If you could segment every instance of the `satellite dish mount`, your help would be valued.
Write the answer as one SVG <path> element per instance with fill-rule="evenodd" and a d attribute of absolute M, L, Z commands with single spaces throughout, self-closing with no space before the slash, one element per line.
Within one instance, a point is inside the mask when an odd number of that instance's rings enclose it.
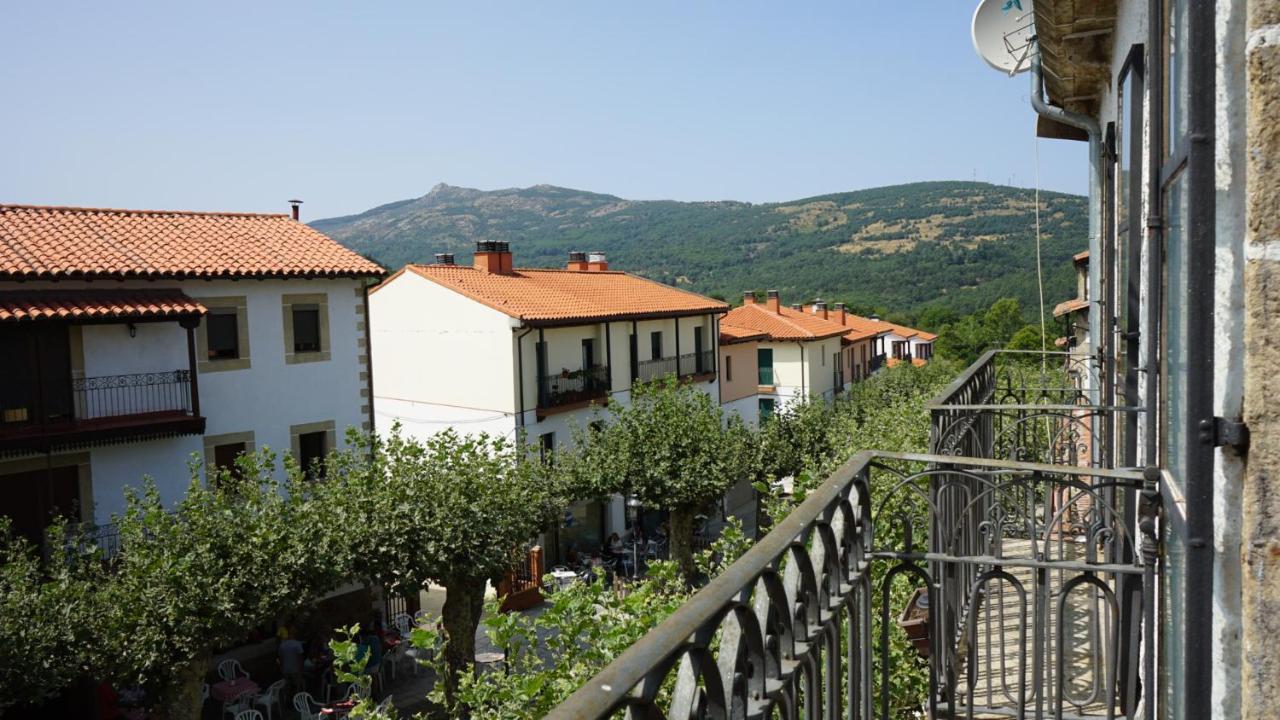
<path fill-rule="evenodd" d="M 972 25 L 972 39 L 976 52 L 991 67 L 1012 76 L 1028 70 L 1032 56 L 1036 51 L 1033 0 L 982 0 L 975 10 Z"/>

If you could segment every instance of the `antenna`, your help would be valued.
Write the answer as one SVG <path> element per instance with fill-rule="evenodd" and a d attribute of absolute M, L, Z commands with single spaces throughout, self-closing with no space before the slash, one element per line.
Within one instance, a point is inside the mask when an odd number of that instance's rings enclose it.
<path fill-rule="evenodd" d="M 1035 35 L 1033 0 L 982 0 L 975 10 L 972 25 L 972 39 L 976 52 L 991 67 L 1012 76 L 1029 69 L 1029 63 L 1034 44 L 1033 39 Z"/>

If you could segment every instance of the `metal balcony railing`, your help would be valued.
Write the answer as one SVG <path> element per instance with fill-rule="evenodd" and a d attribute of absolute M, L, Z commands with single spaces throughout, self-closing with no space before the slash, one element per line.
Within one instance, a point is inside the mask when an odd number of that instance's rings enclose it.
<path fill-rule="evenodd" d="M 608 366 L 596 366 L 590 368 L 574 371 L 563 371 L 556 374 L 544 376 L 539 379 L 538 396 L 538 405 L 542 408 L 549 408 L 589 401 L 607 396 L 610 390 L 610 371 Z"/>
<path fill-rule="evenodd" d="M 700 353 L 691 353 L 663 358 L 642 361 L 637 364 L 637 382 L 648 382 L 672 375 L 687 377 L 709 373 L 714 373 L 716 369 L 716 359 L 714 351 L 704 351 Z"/>
<path fill-rule="evenodd" d="M 1154 621 L 1153 593 L 1164 480 L 1158 474 L 1103 467 L 1092 434 L 1100 423 L 1136 409 L 1088 406 L 1096 378 L 1072 356 L 988 353 L 931 402 L 934 454 L 922 455 L 862 452 L 841 467 L 749 551 L 555 710 L 552 718 L 601 718 L 625 709 L 634 717 L 828 718 L 977 717 L 1136 717 L 1140 699 L 1139 660 L 1151 658 L 1149 633 Z M 890 647 L 896 624 L 922 632 L 912 641 L 927 654 L 928 685 L 915 708 L 890 700 L 891 678 L 908 669 Z M 1141 687 L 1150 694 L 1156 685 L 1148 665 Z"/>

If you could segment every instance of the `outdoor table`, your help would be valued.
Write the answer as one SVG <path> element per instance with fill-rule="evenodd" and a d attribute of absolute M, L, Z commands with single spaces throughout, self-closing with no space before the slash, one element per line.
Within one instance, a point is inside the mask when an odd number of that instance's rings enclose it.
<path fill-rule="evenodd" d="M 331 704 L 320 709 L 320 715 L 327 717 L 344 717 L 349 714 L 356 704 L 356 700 L 342 700 Z"/>
<path fill-rule="evenodd" d="M 211 686 L 210 691 L 211 697 L 220 702 L 225 703 L 240 697 L 247 693 L 256 694 L 261 690 L 257 683 L 246 677 L 238 677 L 232 680 L 219 682 Z"/>
<path fill-rule="evenodd" d="M 577 577 L 577 573 L 568 570 L 558 571 L 553 571 L 550 573 L 555 580 L 559 588 L 564 588 L 571 584 Z"/>

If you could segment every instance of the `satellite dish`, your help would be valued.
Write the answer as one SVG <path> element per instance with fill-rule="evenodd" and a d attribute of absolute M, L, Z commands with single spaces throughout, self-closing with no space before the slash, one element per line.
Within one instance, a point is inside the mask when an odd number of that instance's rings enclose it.
<path fill-rule="evenodd" d="M 992 67 L 1011 76 L 1029 69 L 1031 54 L 1033 50 L 1031 40 L 1035 34 L 1034 23 L 1033 0 L 982 0 L 974 12 L 972 27 L 972 39 L 977 54 Z"/>

